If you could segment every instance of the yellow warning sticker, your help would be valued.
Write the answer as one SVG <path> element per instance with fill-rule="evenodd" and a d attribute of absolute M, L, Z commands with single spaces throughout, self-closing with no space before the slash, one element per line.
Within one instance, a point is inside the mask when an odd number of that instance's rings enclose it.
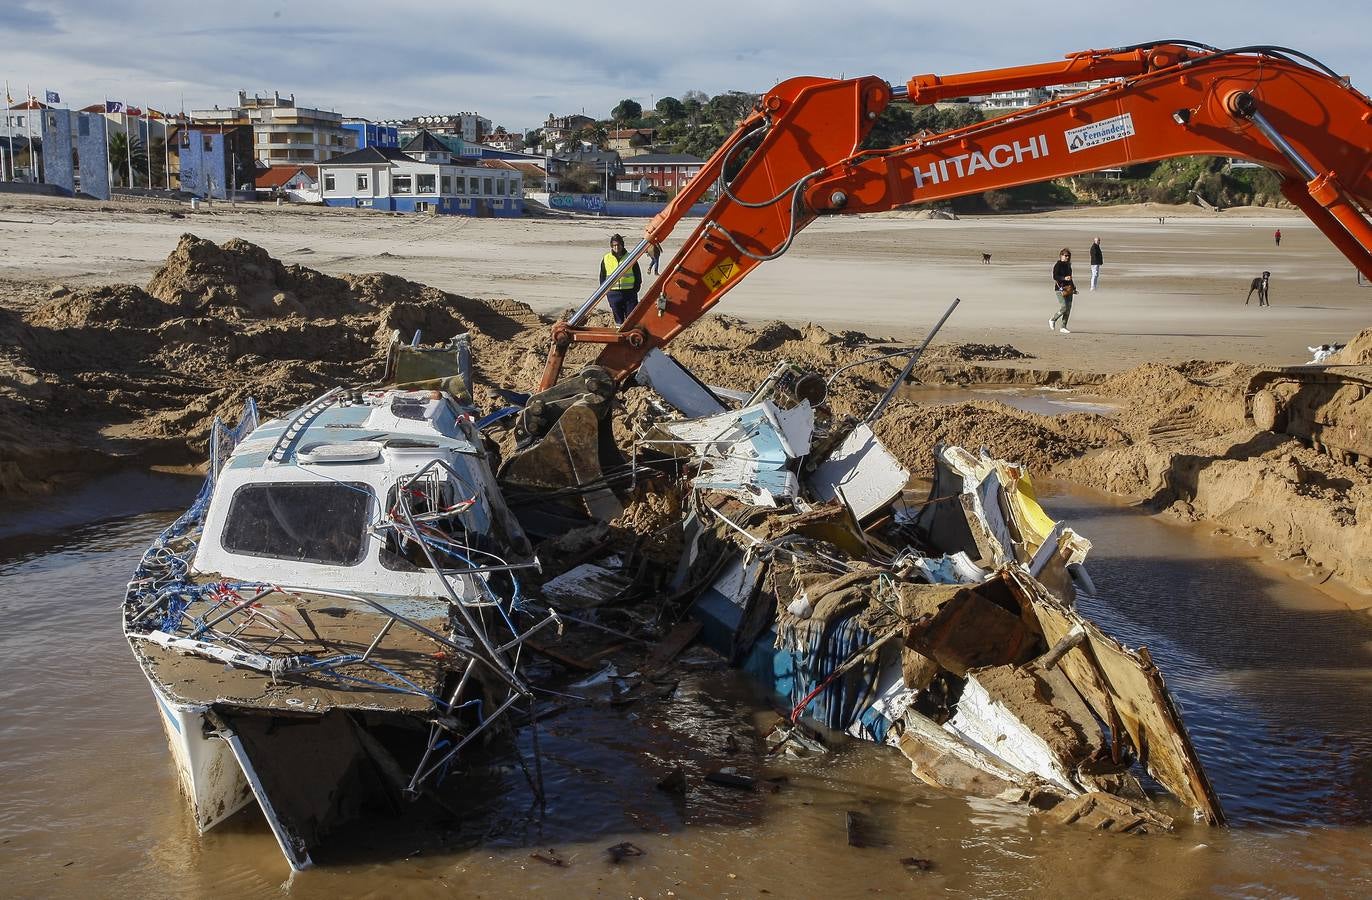
<path fill-rule="evenodd" d="M 737 260 L 731 258 L 725 258 L 704 274 L 702 279 L 711 290 L 718 290 L 735 277 L 738 272 Z"/>

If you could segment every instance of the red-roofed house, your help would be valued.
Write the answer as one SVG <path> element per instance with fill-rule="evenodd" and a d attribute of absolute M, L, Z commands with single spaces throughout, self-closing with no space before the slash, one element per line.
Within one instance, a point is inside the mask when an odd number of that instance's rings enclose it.
<path fill-rule="evenodd" d="M 256 193 L 259 200 L 273 199 L 279 196 L 294 202 L 320 203 L 323 199 L 319 189 L 318 167 L 313 165 L 297 166 L 274 166 L 257 173 L 255 180 Z"/>
<path fill-rule="evenodd" d="M 656 135 L 655 128 L 627 128 L 609 131 L 607 148 L 616 151 L 623 157 L 627 157 L 646 154 L 651 152 L 650 147 Z"/>

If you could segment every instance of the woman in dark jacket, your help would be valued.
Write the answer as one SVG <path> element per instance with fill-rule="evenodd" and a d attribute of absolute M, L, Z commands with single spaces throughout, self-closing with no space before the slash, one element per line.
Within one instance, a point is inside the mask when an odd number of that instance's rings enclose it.
<path fill-rule="evenodd" d="M 1067 326 L 1072 306 L 1072 301 L 1075 290 L 1072 278 L 1071 253 L 1069 249 L 1063 248 L 1053 268 L 1053 278 L 1055 286 L 1055 292 L 1059 305 L 1058 313 L 1048 321 L 1050 330 L 1058 329 L 1062 334 L 1071 334 Z"/>

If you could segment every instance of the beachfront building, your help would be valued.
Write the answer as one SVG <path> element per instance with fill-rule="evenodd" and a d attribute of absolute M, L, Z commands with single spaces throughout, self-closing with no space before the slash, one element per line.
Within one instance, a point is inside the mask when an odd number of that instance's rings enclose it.
<path fill-rule="evenodd" d="M 326 205 L 398 212 L 480 216 L 518 217 L 523 213 L 523 172 L 499 161 L 456 158 L 448 146 L 434 136 L 423 131 L 401 149 L 366 147 L 319 165 L 323 201 Z"/>
<path fill-rule="evenodd" d="M 650 187 L 673 196 L 688 184 L 700 172 L 705 160 L 689 154 L 645 154 L 624 159 L 623 170 L 625 176 L 642 178 L 645 191 Z"/>
<path fill-rule="evenodd" d="M 197 123 L 227 126 L 247 125 L 253 130 L 255 154 L 258 161 L 267 166 L 317 163 L 356 149 L 354 132 L 343 127 L 343 116 L 335 112 L 297 106 L 293 94 L 284 99 L 276 92 L 271 97 L 247 96 L 246 92 L 238 91 L 238 105 L 225 109 L 193 110 L 190 117 Z"/>
<path fill-rule="evenodd" d="M 41 110 L 49 109 L 47 105 L 33 98 L 29 98 L 22 102 L 8 107 L 3 118 L 3 126 L 0 130 L 0 139 L 5 142 L 3 150 L 3 167 L 9 180 L 35 182 L 39 181 L 42 133 Z M 31 153 L 29 146 L 30 139 L 34 145 Z M 13 145 L 13 158 L 8 157 Z"/>
<path fill-rule="evenodd" d="M 231 195 L 239 199 L 252 199 L 255 191 L 256 168 L 254 160 L 254 131 L 248 125 L 221 125 L 195 124 L 172 128 L 171 139 L 173 185 L 202 198 L 229 199 Z"/>
<path fill-rule="evenodd" d="M 317 203 L 321 202 L 318 174 L 318 166 L 281 166 L 271 167 L 263 171 L 259 170 L 256 177 L 256 192 L 258 200 L 271 200 L 279 198 L 294 202 Z"/>
<path fill-rule="evenodd" d="M 360 149 L 368 147 L 397 148 L 401 146 L 399 131 L 394 125 L 373 122 L 358 118 L 349 118 L 344 121 L 343 127 L 354 135 L 353 148 Z"/>

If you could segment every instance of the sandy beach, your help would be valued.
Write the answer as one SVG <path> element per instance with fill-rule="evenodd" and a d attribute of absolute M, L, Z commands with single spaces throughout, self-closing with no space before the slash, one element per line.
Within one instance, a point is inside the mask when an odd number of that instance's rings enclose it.
<path fill-rule="evenodd" d="M 1238 209 L 1212 214 L 1196 208 L 1145 206 L 943 220 L 907 213 L 821 220 L 802 233 L 786 256 L 761 268 L 727 296 L 717 310 L 751 320 L 776 318 L 904 338 L 923 333 L 956 295 L 964 302 L 945 328 L 943 340 L 1009 343 L 1037 357 L 1036 366 L 1110 372 L 1152 361 L 1223 359 L 1266 365 L 1303 363 L 1309 345 L 1346 340 L 1372 321 L 1372 288 L 1357 284 L 1353 268 L 1309 222 L 1293 211 Z M 611 218 L 531 218 L 512 220 L 396 216 L 349 211 L 218 205 L 195 212 L 150 204 L 103 204 L 6 198 L 0 201 L 0 279 L 81 287 L 112 283 L 145 283 L 186 231 L 217 242 L 239 237 L 263 247 L 275 257 L 331 274 L 385 272 L 465 296 L 516 299 L 547 315 L 577 304 L 592 291 L 598 259 L 611 232 L 636 236 L 646 222 Z M 1106 257 L 1099 290 L 1078 296 L 1068 337 L 1049 332 L 1046 320 L 1056 311 L 1048 273 L 1060 247 L 1071 247 L 1084 285 L 1089 243 L 1099 235 Z M 1264 270 L 1272 272 L 1271 308 L 1243 304 L 1248 282 Z M 665 245 L 669 256 L 699 221 L 687 218 Z M 1276 227 L 1284 234 L 1280 248 L 1271 239 Z"/>

